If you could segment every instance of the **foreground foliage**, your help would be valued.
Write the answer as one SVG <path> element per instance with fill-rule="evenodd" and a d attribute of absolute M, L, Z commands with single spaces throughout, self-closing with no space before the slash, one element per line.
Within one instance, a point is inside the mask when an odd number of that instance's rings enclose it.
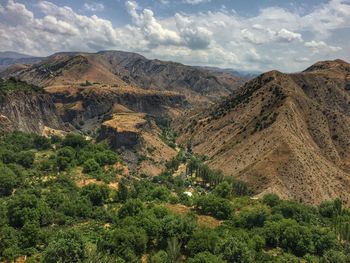
<path fill-rule="evenodd" d="M 261 201 L 250 198 L 251 190 L 242 182 L 227 178 L 219 171 L 212 171 L 204 163 L 205 159 L 184 151 L 167 164 L 167 170 L 157 177 L 151 178 L 126 177 L 116 168 L 121 162 L 117 154 L 110 150 L 106 144 L 94 144 L 77 135 L 68 135 L 64 138 L 55 137 L 48 139 L 40 136 L 16 132 L 1 138 L 0 145 L 0 260 L 10 260 L 26 255 L 28 262 L 140 262 L 141 258 L 153 263 L 178 262 L 184 261 L 192 263 L 255 262 L 305 262 L 350 262 L 350 212 L 343 208 L 340 200 L 326 202 L 317 207 L 281 200 L 275 195 L 267 195 Z M 186 164 L 187 170 L 183 176 L 173 176 L 181 164 Z M 85 180 L 91 179 L 93 183 L 80 185 L 81 178 Z M 118 181 L 118 189 L 111 187 L 109 183 Z M 208 218 L 214 223 L 204 224 L 203 220 Z M 185 191 L 191 191 L 193 195 L 185 195 Z"/>

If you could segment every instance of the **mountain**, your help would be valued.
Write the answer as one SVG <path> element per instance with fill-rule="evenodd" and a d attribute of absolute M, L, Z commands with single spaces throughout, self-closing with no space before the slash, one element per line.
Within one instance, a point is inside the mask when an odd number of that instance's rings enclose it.
<path fill-rule="evenodd" d="M 14 75 L 28 82 L 44 87 L 62 85 L 78 85 L 87 80 L 92 83 L 101 83 L 120 87 L 131 86 L 146 89 L 177 92 L 185 95 L 189 101 L 195 103 L 217 101 L 222 97 L 229 95 L 233 90 L 242 84 L 246 80 L 231 74 L 223 74 L 219 72 L 183 65 L 178 63 L 156 60 L 150 60 L 138 54 L 118 51 L 102 51 L 97 53 L 83 53 L 79 52 L 57 53 L 33 65 L 20 68 L 16 65 L 8 68 L 0 74 L 3 78 L 10 75 Z"/>
<path fill-rule="evenodd" d="M 3 51 L 5 52 L 0 52 L 0 58 L 9 58 L 14 59 L 27 58 L 31 58 L 32 56 L 11 51 Z"/>
<path fill-rule="evenodd" d="M 267 72 L 248 82 L 222 102 L 202 112 L 198 111 L 189 113 L 177 123 L 178 129 L 182 134 L 178 142 L 183 143 L 189 142 L 196 153 L 208 156 L 208 163 L 210 167 L 220 169 L 227 175 L 231 175 L 247 182 L 254 188 L 259 197 L 270 192 L 276 193 L 285 198 L 314 204 L 339 197 L 350 205 L 350 147 L 350 64 L 341 60 L 319 62 L 300 73 L 286 74 L 276 71 Z"/>
<path fill-rule="evenodd" d="M 34 132 L 38 134 L 45 134 L 58 131 L 62 132 L 69 131 L 59 117 L 55 106 L 50 95 L 40 88 L 18 80 L 10 79 L 6 81 L 0 79 L 0 129 L 1 133 L 18 130 L 30 133 Z"/>
<path fill-rule="evenodd" d="M 129 163 L 140 164 L 135 169 L 142 169 L 149 174 L 159 174 L 163 168 L 165 162 L 176 155 L 176 151 L 160 138 L 161 131 L 154 122 L 158 118 L 174 118 L 189 108 L 210 104 L 229 94 L 242 83 L 244 79 L 225 73 L 214 72 L 209 70 L 196 68 L 176 63 L 157 60 L 150 60 L 138 54 L 118 51 L 102 51 L 97 53 L 71 52 L 63 52 L 54 54 L 32 65 L 24 64 L 12 65 L 1 71 L 0 77 L 6 78 L 13 77 L 45 89 L 54 104 L 56 112 L 64 123 L 70 127 L 74 126 L 78 131 L 91 136 L 96 136 L 97 140 L 107 140 L 113 148 L 122 152 Z M 152 155 L 148 150 L 152 148 Z"/>
<path fill-rule="evenodd" d="M 38 57 L 34 57 L 29 55 L 19 53 L 10 51 L 3 51 L 5 52 L 0 52 L 0 69 L 3 68 L 16 64 L 33 64 L 41 60 L 43 58 Z"/>
<path fill-rule="evenodd" d="M 263 72 L 255 71 L 237 70 L 236 69 L 228 68 L 209 67 L 207 66 L 200 66 L 197 68 L 200 68 L 215 72 L 227 73 L 232 75 L 247 79 L 251 79 L 261 74 Z"/>

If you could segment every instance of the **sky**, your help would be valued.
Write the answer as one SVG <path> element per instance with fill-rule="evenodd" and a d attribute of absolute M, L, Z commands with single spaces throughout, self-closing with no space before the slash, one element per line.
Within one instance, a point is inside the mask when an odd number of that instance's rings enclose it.
<path fill-rule="evenodd" d="M 212 66 L 239 70 L 264 71 L 275 69 L 286 72 L 301 71 L 317 61 L 339 58 L 350 62 L 350 0 L 215 0 L 60 0 L 41 1 L 31 0 L 0 0 L 0 51 L 14 51 L 37 56 L 44 56 L 63 51 L 77 51 L 94 52 L 102 50 L 121 50 L 139 53 L 151 59 L 171 60 L 190 65 Z"/>

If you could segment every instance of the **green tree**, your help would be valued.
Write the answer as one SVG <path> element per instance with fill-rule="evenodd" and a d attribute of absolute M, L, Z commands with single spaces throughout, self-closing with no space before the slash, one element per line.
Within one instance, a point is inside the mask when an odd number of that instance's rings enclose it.
<path fill-rule="evenodd" d="M 99 240 L 97 244 L 97 249 L 103 251 L 116 255 L 122 258 L 127 262 L 134 262 L 145 252 L 147 243 L 148 243 L 148 238 L 145 232 L 142 228 L 138 228 L 134 226 L 127 226 L 129 227 L 118 228 L 111 230 L 106 231 Z"/>
<path fill-rule="evenodd" d="M 42 262 L 49 263 L 55 263 L 59 262 L 64 263 L 81 262 L 86 256 L 86 250 L 85 245 L 81 236 L 80 233 L 74 230 L 70 230 L 68 231 L 60 232 L 57 237 L 53 239 L 45 250 L 44 249 L 43 255 Z"/>
<path fill-rule="evenodd" d="M 231 184 L 226 181 L 224 181 L 217 185 L 213 192 L 216 195 L 222 198 L 229 198 L 232 194 L 232 184 Z"/>
<path fill-rule="evenodd" d="M 265 195 L 264 195 L 263 199 L 263 203 L 267 204 L 268 206 L 273 207 L 279 204 L 280 200 L 281 199 L 277 196 L 279 195 L 273 194 L 267 194 Z"/>
<path fill-rule="evenodd" d="M 214 255 L 209 252 L 205 251 L 207 252 L 202 252 L 195 255 L 193 258 L 189 258 L 187 262 L 190 263 L 225 263 L 228 261 L 226 261 L 221 257 L 223 256 L 218 256 Z"/>
<path fill-rule="evenodd" d="M 88 197 L 92 204 L 96 206 L 100 206 L 104 204 L 107 200 L 108 199 L 110 190 L 109 189 L 106 185 L 102 185 L 90 184 L 88 185 L 83 187 L 81 191 L 82 195 Z"/>
<path fill-rule="evenodd" d="M 168 256 L 167 252 L 163 251 L 165 250 L 161 250 L 159 251 L 152 256 L 150 262 L 153 263 L 166 263 L 170 262 L 168 260 Z"/>
<path fill-rule="evenodd" d="M 167 243 L 167 251 L 168 259 L 170 263 L 175 263 L 180 262 L 181 256 L 181 244 L 176 237 L 169 237 Z"/>
<path fill-rule="evenodd" d="M 246 243 L 238 238 L 234 236 L 230 236 L 224 243 L 222 247 L 223 247 L 223 251 L 222 251 L 224 259 L 228 261 L 229 262 L 244 263 L 248 263 L 253 262 L 253 251 L 251 251 Z"/>
<path fill-rule="evenodd" d="M 232 210 L 232 206 L 230 202 L 226 199 L 220 198 L 212 194 L 208 194 L 208 195 L 200 197 L 196 200 L 196 209 L 201 213 L 206 215 L 210 215 L 219 219 L 227 219 L 231 216 Z"/>
<path fill-rule="evenodd" d="M 21 251 L 19 247 L 19 240 L 17 231 L 13 228 L 8 226 L 5 226 L 0 228 L 0 258 L 7 260 L 12 260 L 16 258 L 20 253 Z"/>
<path fill-rule="evenodd" d="M 124 202 L 128 199 L 129 195 L 129 191 L 128 186 L 125 180 L 122 180 L 119 184 L 118 192 L 117 193 L 118 201 L 123 202 Z"/>
<path fill-rule="evenodd" d="M 96 172 L 100 170 L 100 165 L 93 159 L 88 159 L 88 160 L 84 162 L 83 166 L 83 170 L 85 173 L 89 173 Z"/>
<path fill-rule="evenodd" d="M 120 218 L 124 218 L 128 216 L 136 216 L 142 212 L 144 208 L 143 203 L 138 199 L 130 199 L 119 209 L 118 214 Z"/>
<path fill-rule="evenodd" d="M 62 145 L 71 147 L 77 149 L 81 149 L 88 145 L 88 142 L 83 136 L 71 133 L 67 135 L 66 136 L 62 141 Z"/>
<path fill-rule="evenodd" d="M 207 251 L 213 254 L 215 254 L 217 250 L 220 239 L 219 235 L 218 234 L 215 230 L 204 228 L 206 229 L 201 229 L 196 231 L 192 236 L 187 245 L 187 249 L 189 252 L 189 254 L 193 256 L 198 253 Z"/>
<path fill-rule="evenodd" d="M 3 196 L 7 196 L 11 195 L 12 192 L 17 183 L 16 176 L 12 170 L 7 167 L 3 164 L 0 163 L 0 197 Z"/>
<path fill-rule="evenodd" d="M 33 164 L 35 159 L 35 156 L 33 152 L 31 151 L 22 151 L 17 154 L 17 163 L 21 165 L 26 168 L 30 168 Z"/>
<path fill-rule="evenodd" d="M 343 252 L 334 250 L 328 250 L 321 259 L 320 263 L 344 263 L 348 262 L 347 259 L 348 259 L 347 256 L 345 256 Z"/>

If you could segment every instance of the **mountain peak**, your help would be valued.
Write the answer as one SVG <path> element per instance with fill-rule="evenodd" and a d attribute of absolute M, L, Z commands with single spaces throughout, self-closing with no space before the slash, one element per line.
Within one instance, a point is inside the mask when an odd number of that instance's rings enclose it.
<path fill-rule="evenodd" d="M 321 61 L 314 64 L 302 72 L 316 72 L 330 70 L 350 72 L 350 64 L 345 61 L 340 59 L 337 59 L 335 60 Z"/>

